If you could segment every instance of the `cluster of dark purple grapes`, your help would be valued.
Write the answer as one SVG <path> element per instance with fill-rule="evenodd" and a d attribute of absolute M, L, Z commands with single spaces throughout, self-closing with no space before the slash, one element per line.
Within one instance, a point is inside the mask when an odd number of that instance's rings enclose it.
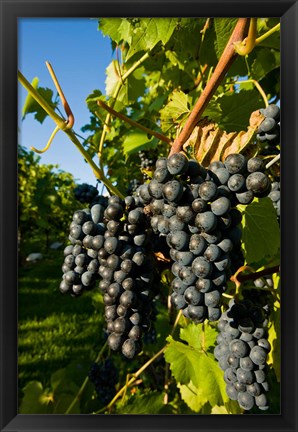
<path fill-rule="evenodd" d="M 74 190 L 74 195 L 77 200 L 82 203 L 93 203 L 98 195 L 98 191 L 96 187 L 93 186 L 86 183 L 85 183 L 78 185 Z"/>
<path fill-rule="evenodd" d="M 175 277 L 172 283 L 172 303 L 187 317 L 198 323 L 205 320 L 216 321 L 220 316 L 221 293 L 225 290 L 225 285 L 231 262 L 230 253 L 234 246 L 240 246 L 241 232 L 237 226 L 241 220 L 241 213 L 232 207 L 239 203 L 248 204 L 256 197 L 267 196 L 270 190 L 270 179 L 262 172 L 264 168 L 263 161 L 257 158 L 246 159 L 242 154 L 230 154 L 224 162 L 213 162 L 207 170 L 194 160 L 189 160 L 180 152 L 168 158 L 161 158 L 157 160 L 152 180 L 139 187 L 137 192 L 140 200 L 151 215 L 150 222 L 155 234 L 166 237 L 170 256 L 174 262 L 172 266 L 172 272 Z"/>
<path fill-rule="evenodd" d="M 104 243 L 104 234 L 106 230 L 103 219 L 105 208 L 102 204 L 95 204 L 89 209 L 76 210 L 73 215 L 73 220 L 70 225 L 69 236 L 70 243 L 64 250 L 64 262 L 62 266 L 63 276 L 60 286 L 60 290 L 63 294 L 67 292 L 76 296 L 82 294 L 83 291 L 94 287 L 96 281 L 99 277 L 98 271 L 99 269 L 98 250 Z"/>
<path fill-rule="evenodd" d="M 135 197 L 127 196 L 124 202 L 113 197 L 113 202 L 106 208 L 105 215 L 107 219 L 107 229 L 104 247 L 105 252 L 101 258 L 99 273 L 102 279 L 98 285 L 103 293 L 103 298 L 105 305 L 105 316 L 107 323 L 107 329 L 110 334 L 108 338 L 108 343 L 111 349 L 116 351 L 121 350 L 123 355 L 127 358 L 134 358 L 142 349 L 141 340 L 143 333 L 149 329 L 152 306 L 152 301 L 157 293 L 156 290 L 158 286 L 155 282 L 155 264 L 153 256 L 150 252 L 151 243 L 150 239 L 151 231 L 147 225 L 143 208 Z"/>
<path fill-rule="evenodd" d="M 98 398 L 103 405 L 105 405 L 111 401 L 114 396 L 116 392 L 115 387 L 118 381 L 119 377 L 118 370 L 110 358 L 109 358 L 101 363 L 94 363 L 91 367 L 88 374 L 90 381 L 94 384 L 95 388 Z"/>
<path fill-rule="evenodd" d="M 157 151 L 155 150 L 149 150 L 145 151 L 139 151 L 138 153 L 140 160 L 140 167 L 143 173 L 143 177 L 144 181 L 148 180 L 150 178 L 146 173 L 146 171 L 152 171 L 154 168 L 156 162 L 157 156 Z"/>
<path fill-rule="evenodd" d="M 217 337 L 217 344 L 214 350 L 214 356 L 218 360 L 220 368 L 224 371 L 224 378 L 226 385 L 226 392 L 229 398 L 238 402 L 239 406 L 246 411 L 251 410 L 255 405 L 261 410 L 268 410 L 268 401 L 266 393 L 268 392 L 269 386 L 266 380 L 267 374 L 267 356 L 271 348 L 268 339 L 268 316 L 270 312 L 268 304 L 261 304 L 255 299 L 246 298 L 241 301 L 230 300 L 228 311 L 223 313 L 219 321 L 218 326 L 219 333 Z M 256 294 L 260 299 L 260 293 Z"/>
<path fill-rule="evenodd" d="M 278 106 L 274 104 L 270 104 L 264 109 L 260 109 L 261 114 L 265 115 L 265 118 L 259 127 L 257 135 L 257 139 L 261 142 L 268 142 L 272 147 L 280 143 L 280 110 Z"/>
<path fill-rule="evenodd" d="M 280 218 L 280 182 L 278 181 L 273 181 L 271 185 L 271 191 L 268 196 L 269 196 L 273 203 L 274 208 L 275 208 L 278 219 Z"/>

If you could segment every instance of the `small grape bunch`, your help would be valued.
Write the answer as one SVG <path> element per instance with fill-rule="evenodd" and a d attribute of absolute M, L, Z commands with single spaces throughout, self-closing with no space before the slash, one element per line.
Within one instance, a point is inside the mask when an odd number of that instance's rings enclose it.
<path fill-rule="evenodd" d="M 260 125 L 257 134 L 257 140 L 261 142 L 266 142 L 272 146 L 277 146 L 280 142 L 280 109 L 276 104 L 271 104 L 264 109 L 260 109 L 260 112 L 266 117 Z"/>

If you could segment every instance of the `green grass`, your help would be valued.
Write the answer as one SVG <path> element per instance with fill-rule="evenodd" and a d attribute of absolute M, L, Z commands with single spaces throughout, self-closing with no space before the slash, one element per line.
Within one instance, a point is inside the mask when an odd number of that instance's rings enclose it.
<path fill-rule="evenodd" d="M 93 361 L 104 342 L 103 333 L 103 307 L 100 293 L 92 291 L 84 293 L 82 297 L 74 298 L 60 293 L 59 286 L 61 279 L 61 265 L 63 261 L 63 253 L 59 251 L 49 251 L 43 261 L 33 264 L 27 265 L 19 270 L 18 319 L 18 351 L 19 385 L 20 391 L 30 380 L 38 380 L 45 386 L 49 385 L 52 373 L 73 361 L 83 362 L 88 361 Z"/>

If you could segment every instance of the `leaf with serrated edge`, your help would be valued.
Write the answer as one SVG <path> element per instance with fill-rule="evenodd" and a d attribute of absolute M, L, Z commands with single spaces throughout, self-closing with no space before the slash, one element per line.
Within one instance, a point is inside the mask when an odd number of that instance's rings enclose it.
<path fill-rule="evenodd" d="M 178 384 L 183 399 L 191 409 L 198 412 L 208 400 L 213 405 L 220 405 L 229 399 L 225 392 L 225 383 L 223 379 L 223 373 L 219 367 L 212 353 L 215 342 L 217 331 L 212 327 L 208 325 L 203 326 L 192 323 L 180 330 L 180 338 L 189 344 L 187 344 L 176 341 L 170 336 L 166 339 L 169 343 L 165 352 L 165 359 L 170 365 L 170 369 Z"/>

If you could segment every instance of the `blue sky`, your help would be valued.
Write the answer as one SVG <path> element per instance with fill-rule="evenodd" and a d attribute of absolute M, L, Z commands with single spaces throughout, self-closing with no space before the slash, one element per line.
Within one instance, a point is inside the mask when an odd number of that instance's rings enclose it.
<path fill-rule="evenodd" d="M 90 113 L 84 100 L 95 88 L 105 92 L 105 70 L 112 59 L 112 51 L 109 38 L 103 36 L 101 32 L 97 30 L 98 23 L 96 19 L 80 18 L 20 18 L 18 24 L 18 68 L 30 83 L 34 77 L 39 77 L 39 86 L 51 88 L 56 95 L 55 88 L 44 61 L 49 61 L 52 65 L 75 117 L 74 130 L 82 136 L 87 136 L 79 129 L 89 121 Z M 95 185 L 96 181 L 91 170 L 75 147 L 63 132 L 58 132 L 49 150 L 41 155 L 41 163 L 50 164 L 59 164 L 60 168 L 73 174 L 78 183 L 86 182 Z M 28 114 L 23 122 L 20 118 L 23 104 L 27 95 L 26 91 L 19 83 L 19 113 L 18 117 L 19 133 L 19 143 L 28 148 L 32 145 L 40 150 L 45 146 L 55 126 L 54 122 L 48 116 L 41 125 L 35 120 L 33 114 Z"/>

